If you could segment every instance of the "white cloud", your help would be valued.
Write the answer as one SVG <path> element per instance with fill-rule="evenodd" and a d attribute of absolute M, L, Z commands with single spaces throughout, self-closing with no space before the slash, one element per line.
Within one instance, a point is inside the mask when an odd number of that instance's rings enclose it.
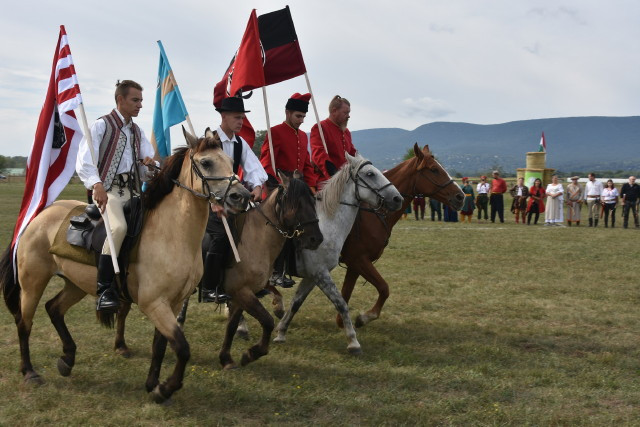
<path fill-rule="evenodd" d="M 444 101 L 427 97 L 422 97 L 420 98 L 406 98 L 402 100 L 403 110 L 403 114 L 408 117 L 413 117 L 429 121 L 443 118 L 456 112 L 448 106 Z"/>

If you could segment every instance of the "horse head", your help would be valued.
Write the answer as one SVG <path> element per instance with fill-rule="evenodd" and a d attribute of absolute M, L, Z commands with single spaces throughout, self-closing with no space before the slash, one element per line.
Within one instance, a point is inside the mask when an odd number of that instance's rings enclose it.
<path fill-rule="evenodd" d="M 233 172 L 232 159 L 222 151 L 222 144 L 217 132 L 206 129 L 204 138 L 197 138 L 186 131 L 183 126 L 183 132 L 189 148 L 192 170 L 201 182 L 202 192 L 208 198 L 211 203 L 228 212 L 237 213 L 246 209 L 250 198 L 250 193 L 241 183 Z"/>
<path fill-rule="evenodd" d="M 279 211 L 280 222 L 283 229 L 287 234 L 288 237 L 296 238 L 301 249 L 308 249 L 312 250 L 317 249 L 324 239 L 320 229 L 316 209 L 315 200 L 311 191 L 306 183 L 302 180 L 294 177 L 290 178 L 279 172 L 278 173 L 282 183 L 278 191 L 278 201 L 275 206 Z"/>
<path fill-rule="evenodd" d="M 356 198 L 358 202 L 365 202 L 377 209 L 384 207 L 390 211 L 396 211 L 401 208 L 403 200 L 402 196 L 393 184 L 375 167 L 367 160 L 358 154 L 354 157 L 345 152 L 345 154 L 350 172 L 350 176 L 356 186 Z"/>
<path fill-rule="evenodd" d="M 465 195 L 459 186 L 433 156 L 427 144 L 421 150 L 416 142 L 414 145 L 414 152 L 416 156 L 415 171 L 415 180 L 411 196 L 422 194 L 427 197 L 433 198 L 447 205 L 456 210 L 458 210 L 462 207 Z"/>

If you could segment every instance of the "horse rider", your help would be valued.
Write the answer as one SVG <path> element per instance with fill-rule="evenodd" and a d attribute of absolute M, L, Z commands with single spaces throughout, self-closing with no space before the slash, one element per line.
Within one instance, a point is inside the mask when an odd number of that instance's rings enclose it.
<path fill-rule="evenodd" d="M 222 142 L 223 151 L 233 159 L 233 171 L 237 174 L 241 166 L 243 173 L 243 184 L 248 187 L 251 193 L 251 200 L 260 201 L 262 194 L 262 186 L 268 177 L 260 162 L 247 143 L 238 133 L 242 128 L 246 112 L 242 97 L 225 97 L 215 109 L 221 114 L 221 124 L 216 131 Z M 230 243 L 218 212 L 210 212 L 206 231 L 212 239 L 206 254 L 204 262 L 204 271 L 201 283 L 201 293 L 203 302 L 225 303 L 229 298 L 224 292 L 223 287 L 224 272 L 230 247 Z"/>
<path fill-rule="evenodd" d="M 90 130 L 92 146 L 90 149 L 86 134 L 81 141 L 76 163 L 76 171 L 87 189 L 92 190 L 92 198 L 100 210 L 108 215 L 115 249 L 117 257 L 127 231 L 127 226 L 123 210 L 124 204 L 132 198 L 132 192 L 140 192 L 141 180 L 146 180 L 152 176 L 150 168 L 142 168 L 139 164 L 160 166 L 154 159 L 155 150 L 139 126 L 132 121 L 132 117 L 137 117 L 142 106 L 142 87 L 131 79 L 117 82 L 115 93 L 116 108 L 93 123 Z M 113 286 L 115 273 L 108 241 L 105 240 L 98 262 L 97 285 L 97 310 L 105 312 L 114 312 L 118 310 L 119 301 L 117 289 Z M 97 165 L 94 164 L 93 155 L 97 155 Z"/>
<path fill-rule="evenodd" d="M 350 102 L 336 94 L 329 104 L 329 117 L 320 122 L 328 153 L 325 150 L 317 124 L 313 126 L 311 130 L 310 143 L 312 151 L 312 161 L 319 169 L 321 176 L 318 180 L 320 182 L 327 180 L 337 172 L 346 161 L 345 152 L 353 156 L 356 154 L 356 150 L 352 143 L 351 133 L 347 127 L 348 121 L 350 117 Z"/>
<path fill-rule="evenodd" d="M 271 128 L 273 153 L 275 165 L 278 170 L 289 176 L 300 176 L 310 188 L 314 195 L 316 191 L 317 176 L 311 163 L 308 148 L 308 139 L 307 134 L 299 129 L 307 114 L 311 97 L 309 93 L 305 94 L 295 93 L 287 101 L 285 108 L 285 121 Z M 268 175 L 266 186 L 270 192 L 279 185 L 276 173 L 271 163 L 271 150 L 268 134 L 261 148 L 260 162 Z M 274 266 L 274 272 L 270 280 L 270 284 L 286 287 L 294 286 L 295 282 L 284 274 L 284 265 L 287 252 L 286 246 L 276 260 Z"/>

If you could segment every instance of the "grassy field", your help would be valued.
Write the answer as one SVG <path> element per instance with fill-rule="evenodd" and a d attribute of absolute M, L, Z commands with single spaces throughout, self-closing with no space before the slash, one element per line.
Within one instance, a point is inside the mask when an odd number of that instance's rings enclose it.
<path fill-rule="evenodd" d="M 93 298 L 86 298 L 68 313 L 68 324 L 78 346 L 77 364 L 70 378 L 59 377 L 55 365 L 62 348 L 42 304 L 36 316 L 31 342 L 33 362 L 47 384 L 34 388 L 23 385 L 19 368 L 19 351 L 15 326 L 6 308 L 0 308 L 0 425 L 218 425 L 640 425 L 640 286 L 637 251 L 640 234 L 635 230 L 514 225 L 511 213 L 506 224 L 469 224 L 403 220 L 397 225 L 384 256 L 376 265 L 391 285 L 391 295 L 379 320 L 357 331 L 364 354 L 358 357 L 347 355 L 345 335 L 335 325 L 335 310 L 321 292 L 314 291 L 292 323 L 286 345 L 272 345 L 270 354 L 252 365 L 232 371 L 221 371 L 217 360 L 225 320 L 212 306 L 193 303 L 185 329 L 192 353 L 183 389 L 176 394 L 170 407 L 151 404 L 143 388 L 149 365 L 153 327 L 136 309 L 129 316 L 128 342 L 135 355 L 126 360 L 112 353 L 113 333 L 95 323 Z M 0 244 L 8 245 L 22 192 L 20 185 L 1 184 L 0 189 Z M 351 302 L 352 314 L 370 308 L 377 294 L 371 285 L 357 286 Z M 72 184 L 63 197 L 83 199 L 82 187 Z M 249 343 L 237 339 L 233 354 L 237 359 Z M 51 298 L 62 284 L 53 279 L 44 299 Z M 258 324 L 250 320 L 251 340 L 257 340 Z M 172 368 L 175 358 L 169 351 L 164 365 Z M 336 268 L 334 278 L 340 283 L 345 270 Z M 287 302 L 294 291 L 283 290 Z"/>

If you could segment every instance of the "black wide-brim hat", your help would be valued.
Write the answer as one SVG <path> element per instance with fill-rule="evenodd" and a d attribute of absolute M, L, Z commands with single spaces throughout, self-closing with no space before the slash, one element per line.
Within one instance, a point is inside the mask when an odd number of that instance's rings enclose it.
<path fill-rule="evenodd" d="M 243 99 L 239 97 L 228 97 L 223 99 L 219 108 L 218 107 L 214 108 L 219 112 L 238 112 L 247 113 L 251 111 L 245 110 Z"/>

